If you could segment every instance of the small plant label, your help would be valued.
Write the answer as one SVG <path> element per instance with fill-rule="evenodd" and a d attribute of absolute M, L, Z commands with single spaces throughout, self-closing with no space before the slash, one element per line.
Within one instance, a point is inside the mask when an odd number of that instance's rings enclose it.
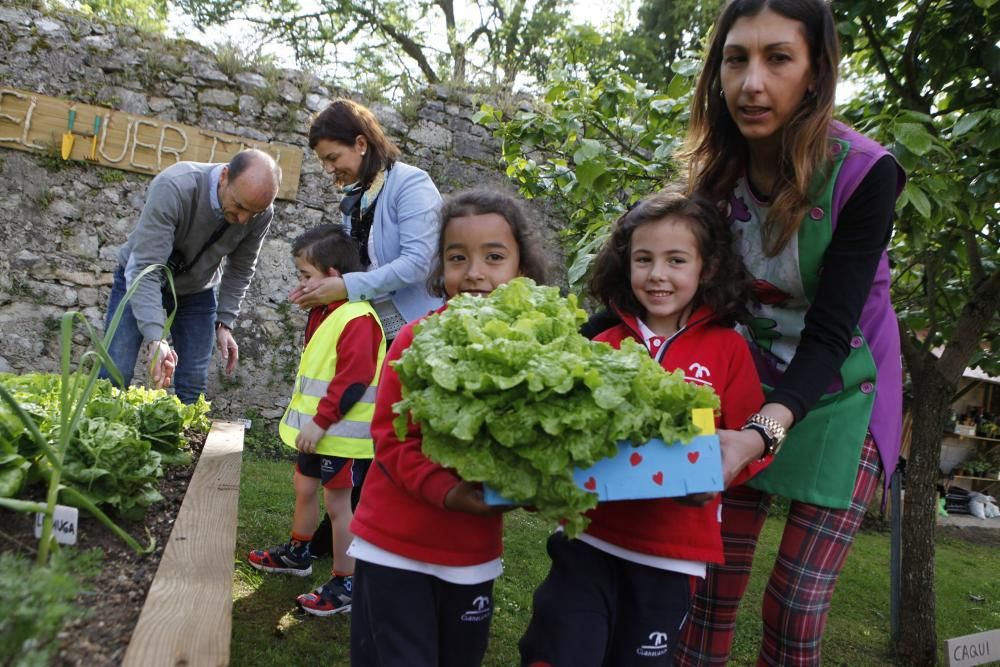
<path fill-rule="evenodd" d="M 72 545 L 76 543 L 78 531 L 78 518 L 79 512 L 77 508 L 57 504 L 54 509 L 53 518 L 53 534 L 59 544 Z M 41 538 L 43 522 L 45 515 L 37 512 L 34 530 L 35 538 Z"/>
<path fill-rule="evenodd" d="M 245 418 L 239 418 L 235 420 L 238 423 L 242 424 L 245 430 L 250 430 L 252 425 L 252 420 Z"/>
<path fill-rule="evenodd" d="M 994 662 L 1000 660 L 1000 629 L 948 639 L 947 643 L 948 667 L 970 667 Z"/>

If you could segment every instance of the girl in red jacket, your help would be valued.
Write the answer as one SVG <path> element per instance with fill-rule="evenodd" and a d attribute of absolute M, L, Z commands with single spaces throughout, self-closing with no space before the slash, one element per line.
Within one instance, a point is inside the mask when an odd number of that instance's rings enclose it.
<path fill-rule="evenodd" d="M 481 485 L 463 481 L 454 471 L 432 462 L 422 454 L 420 425 L 410 421 L 403 441 L 395 435 L 393 405 L 402 399 L 399 379 L 391 365 L 413 341 L 415 321 L 401 329 L 388 352 L 377 394 L 371 432 L 375 443 L 375 457 L 351 526 L 355 539 L 348 553 L 357 559 L 351 630 L 351 664 L 355 667 L 471 667 L 480 665 L 485 652 L 493 607 L 493 580 L 501 573 L 502 517 L 497 508 L 484 504 Z M 544 272 L 537 245 L 533 242 L 524 213 L 515 199 L 496 192 L 473 191 L 458 194 L 443 204 L 436 265 L 427 281 L 430 291 L 449 298 L 460 293 L 484 295 L 519 275 L 544 282 Z"/>
<path fill-rule="evenodd" d="M 535 593 L 532 619 L 520 645 L 522 665 L 564 667 L 627 667 L 631 665 L 668 665 L 690 602 L 695 577 L 705 577 L 706 564 L 722 561 L 718 494 L 701 494 L 685 498 L 606 502 L 589 512 L 590 526 L 578 539 L 568 540 L 560 531 L 549 538 L 550 572 Z M 596 337 L 617 347 L 626 336 L 645 343 L 650 353 L 667 371 L 683 369 L 687 381 L 711 386 L 720 398 L 719 427 L 739 429 L 763 401 L 760 383 L 744 339 L 732 327 L 738 317 L 743 317 L 748 287 L 744 269 L 733 249 L 727 223 L 716 205 L 700 197 L 664 191 L 641 202 L 615 222 L 613 232 L 596 259 L 589 290 L 622 322 Z M 767 461 L 755 461 L 760 452 L 723 450 L 723 466 L 726 485 L 754 475 Z"/>

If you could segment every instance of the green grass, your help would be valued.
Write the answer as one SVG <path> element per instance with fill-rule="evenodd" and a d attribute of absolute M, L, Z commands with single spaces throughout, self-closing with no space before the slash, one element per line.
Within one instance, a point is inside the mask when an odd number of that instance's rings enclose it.
<path fill-rule="evenodd" d="M 312 578 L 261 575 L 244 563 L 249 549 L 267 547 L 287 540 L 294 498 L 291 482 L 293 464 L 249 458 L 243 462 L 237 544 L 231 663 L 263 666 L 308 663 L 348 666 L 349 616 L 322 618 L 307 617 L 295 612 L 294 597 L 327 581 L 329 560 L 317 561 Z M 895 664 L 889 652 L 889 533 L 860 533 L 837 586 L 824 643 L 824 666 L 881 666 Z M 1000 627 L 1000 579 L 992 575 L 1000 568 L 1000 549 L 940 538 L 937 548 L 937 609 L 940 662 L 945 665 L 944 639 Z M 507 515 L 505 538 L 505 574 L 497 581 L 495 591 L 496 608 L 485 667 L 509 667 L 518 663 L 517 643 L 530 617 L 532 592 L 547 572 L 548 562 L 544 546 L 549 527 L 532 515 L 518 510 Z M 753 575 L 739 616 L 731 665 L 754 665 L 759 636 L 759 611 L 768 565 L 773 564 L 783 525 L 782 517 L 767 520 L 757 551 Z"/>

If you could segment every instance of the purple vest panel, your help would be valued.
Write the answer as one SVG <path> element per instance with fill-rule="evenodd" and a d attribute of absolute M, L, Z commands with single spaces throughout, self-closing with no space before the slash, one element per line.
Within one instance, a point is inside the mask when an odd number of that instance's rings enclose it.
<path fill-rule="evenodd" d="M 875 398 L 869 428 L 876 443 L 886 475 L 885 480 L 887 484 L 896 466 L 901 444 L 902 420 L 902 369 L 898 323 L 891 304 L 890 289 L 891 280 L 887 254 L 883 251 L 868 298 L 861 313 L 859 327 L 870 348 L 878 373 Z M 832 224 L 835 231 L 840 210 L 877 161 L 890 153 L 881 145 L 835 121 L 831 127 L 831 135 L 849 141 L 851 145 L 850 152 L 843 165 L 833 193 L 832 212 Z M 905 174 L 899 164 L 896 197 L 901 193 L 905 184 Z"/>

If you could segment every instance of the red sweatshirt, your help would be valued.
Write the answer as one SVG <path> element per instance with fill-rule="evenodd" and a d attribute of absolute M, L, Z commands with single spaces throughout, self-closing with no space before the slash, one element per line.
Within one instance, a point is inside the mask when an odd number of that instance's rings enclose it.
<path fill-rule="evenodd" d="M 397 335 L 387 354 L 377 391 L 372 429 L 376 455 L 365 482 L 361 501 L 355 512 L 350 528 L 355 535 L 387 551 L 419 561 L 450 566 L 478 565 L 498 558 L 502 552 L 502 515 L 481 516 L 444 509 L 444 499 L 448 492 L 461 481 L 455 472 L 431 461 L 422 453 L 420 427 L 409 419 L 406 437 L 401 441 L 396 437 L 392 422 L 395 416 L 391 406 L 402 399 L 400 380 L 390 363 L 399 358 L 412 341 L 415 322 L 409 322 Z"/>
<path fill-rule="evenodd" d="M 326 395 L 320 402 L 312 421 L 325 430 L 338 421 L 356 403 L 375 377 L 380 346 L 383 336 L 381 327 L 373 317 L 358 317 L 347 323 L 338 341 L 337 348 L 337 364 L 334 376 L 327 389 Z M 327 317 L 346 301 L 339 301 L 325 306 L 313 308 L 309 312 L 305 335 L 305 345 L 309 342 L 315 332 Z M 345 403 L 344 396 L 350 386 L 360 385 L 360 392 L 357 388 Z"/>
<path fill-rule="evenodd" d="M 704 507 L 692 507 L 668 498 L 602 503 L 587 514 L 591 522 L 586 532 L 595 537 L 629 550 L 661 557 L 717 563 L 724 562 L 718 513 L 720 500 L 718 495 Z M 667 371 L 684 369 L 686 381 L 710 385 L 720 398 L 722 412 L 715 425 L 725 429 L 739 429 L 748 417 L 759 409 L 764 399 L 761 385 L 745 340 L 735 330 L 712 323 L 712 310 L 703 307 L 693 313 L 686 327 L 667 342 L 660 364 Z M 643 340 L 636 318 L 623 315 L 623 322 L 594 338 L 617 347 L 629 336 L 642 344 Z M 738 475 L 731 485 L 743 483 L 765 467 L 769 459 L 751 464 Z"/>

